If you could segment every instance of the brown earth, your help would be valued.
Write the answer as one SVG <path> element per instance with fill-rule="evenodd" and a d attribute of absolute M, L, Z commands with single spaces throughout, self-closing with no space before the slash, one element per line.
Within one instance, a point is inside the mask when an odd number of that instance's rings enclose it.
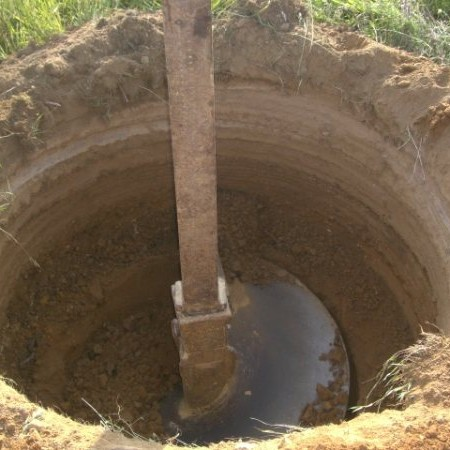
<path fill-rule="evenodd" d="M 29 417 L 38 408 L 5 384 L 1 392 L 3 448 L 119 448 L 118 438 L 90 425 L 81 425 L 62 415 L 93 423 L 104 420 L 147 437 L 162 434 L 159 402 L 178 381 L 177 356 L 170 333 L 171 305 L 170 286 L 179 276 L 171 173 L 162 25 L 160 14 L 145 15 L 129 11 L 85 26 L 36 49 L 30 47 L 0 64 L 0 131 L 1 191 L 12 191 L 15 198 L 1 222 L 8 233 L 0 236 L 0 265 L 1 370 L 29 399 L 61 413 L 44 410 L 45 419 Z M 363 404 L 379 370 L 389 356 L 415 342 L 422 328 L 436 322 L 446 333 L 450 330 L 449 285 L 449 207 L 450 203 L 448 114 L 450 70 L 413 56 L 383 47 L 350 32 L 311 26 L 306 9 L 290 1 L 276 1 L 263 8 L 261 2 L 241 2 L 234 14 L 215 23 L 220 252 L 228 280 L 264 281 L 301 279 L 323 302 L 339 326 L 350 358 L 352 377 L 351 405 Z M 318 427 L 259 443 L 227 443 L 219 447 L 250 448 L 449 448 L 446 376 L 447 339 L 428 338 L 420 372 L 409 374 L 418 392 L 406 410 L 361 415 L 338 426 Z"/>

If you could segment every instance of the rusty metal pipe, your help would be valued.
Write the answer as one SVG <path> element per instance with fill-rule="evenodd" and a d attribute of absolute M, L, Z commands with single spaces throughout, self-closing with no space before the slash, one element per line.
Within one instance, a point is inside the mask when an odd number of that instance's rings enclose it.
<path fill-rule="evenodd" d="M 211 8 L 210 0 L 165 0 L 164 5 L 164 23 L 167 75 L 169 90 L 170 116 L 176 197 L 179 241 L 184 303 L 184 312 L 188 314 L 209 313 L 221 309 L 218 299 L 218 283 L 217 188 L 214 101 Z"/>
<path fill-rule="evenodd" d="M 183 411 L 190 411 L 194 414 L 218 408 L 226 396 L 228 385 L 234 371 L 235 357 L 228 345 L 227 329 L 231 316 L 223 278 L 219 279 L 219 270 L 217 220 L 217 188 L 214 101 L 214 87 L 211 6 L 210 0 L 164 0 L 164 22 L 167 75 L 169 91 L 170 118 L 182 281 L 175 284 L 172 291 L 177 319 L 173 322 L 173 333 L 178 345 L 180 357 L 180 373 L 183 381 L 184 403 L 188 405 Z"/>

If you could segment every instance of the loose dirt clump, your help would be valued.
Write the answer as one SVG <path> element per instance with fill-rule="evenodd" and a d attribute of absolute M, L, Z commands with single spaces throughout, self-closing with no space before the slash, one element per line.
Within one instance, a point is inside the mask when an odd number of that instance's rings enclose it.
<path fill-rule="evenodd" d="M 94 423 L 100 421 L 99 412 L 107 419 L 131 427 L 134 432 L 148 436 L 164 434 L 159 409 L 159 401 L 180 381 L 178 369 L 178 353 L 172 338 L 170 323 L 174 315 L 170 297 L 170 285 L 178 276 L 172 217 L 161 216 L 157 219 L 143 213 L 136 207 L 104 216 L 101 220 L 103 226 L 91 226 L 69 242 L 60 245 L 51 253 L 40 258 L 40 269 L 34 268 L 24 273 L 14 306 L 8 311 L 8 325 L 2 329 L 2 367 L 11 366 L 12 371 L 7 374 L 19 383 L 29 397 L 50 406 L 58 407 L 61 411 L 77 419 Z M 149 235 L 150 229 L 158 229 L 158 236 Z M 162 250 L 155 237 L 165 243 Z M 149 280 L 153 289 L 147 289 Z M 135 217 L 130 224 L 128 217 Z M 164 281 L 155 280 L 159 276 Z"/>
<path fill-rule="evenodd" d="M 344 389 L 348 382 L 348 378 L 342 367 L 345 362 L 347 357 L 342 341 L 339 336 L 336 336 L 334 345 L 328 353 L 321 355 L 320 360 L 330 361 L 333 377 L 333 381 L 326 386 L 319 383 L 316 387 L 316 400 L 305 407 L 299 418 L 299 422 L 300 426 L 310 427 L 334 423 L 340 423 L 343 410 L 345 413 L 348 403 L 348 394 Z"/>
<path fill-rule="evenodd" d="M 450 355 L 450 341 L 437 334 L 430 334 L 428 333 L 423 335 L 417 343 L 413 346 L 400 353 L 401 375 L 401 381 L 409 380 L 408 387 L 408 392 L 406 404 L 408 406 L 418 403 L 426 404 L 431 406 L 436 405 L 448 408 L 450 404 L 450 364 L 448 356 Z"/>
<path fill-rule="evenodd" d="M 72 363 L 72 378 L 63 395 L 65 400 L 60 408 L 71 416 L 94 423 L 99 420 L 98 413 L 86 407 L 80 399 L 80 394 L 85 393 L 96 410 L 102 412 L 109 420 L 129 426 L 135 433 L 148 436 L 154 435 L 163 436 L 164 431 L 160 414 L 160 402 L 180 381 L 178 370 L 178 361 L 171 346 L 168 327 L 170 316 L 164 321 L 154 320 L 161 315 L 156 302 L 152 305 L 155 309 L 147 314 L 137 314 L 126 317 L 122 322 L 114 324 L 104 324 L 103 329 L 98 331 L 85 343 L 85 353 Z"/>

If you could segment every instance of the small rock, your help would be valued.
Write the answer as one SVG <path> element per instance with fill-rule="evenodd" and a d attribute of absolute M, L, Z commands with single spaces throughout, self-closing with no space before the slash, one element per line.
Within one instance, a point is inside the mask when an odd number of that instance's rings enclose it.
<path fill-rule="evenodd" d="M 49 303 L 49 299 L 48 295 L 43 295 L 39 300 L 39 304 L 43 306 L 47 305 Z"/>
<path fill-rule="evenodd" d="M 99 384 L 100 382 L 101 387 L 105 387 L 107 385 L 108 381 L 108 376 L 105 374 L 101 374 L 98 379 L 99 379 Z"/>
<path fill-rule="evenodd" d="M 45 427 L 46 429 L 46 424 L 41 421 L 38 419 L 34 419 L 29 422 L 26 422 L 23 427 L 23 432 L 26 433 L 32 430 L 36 430 L 39 431 L 44 429 Z"/>
<path fill-rule="evenodd" d="M 412 83 L 408 80 L 402 80 L 398 82 L 397 86 L 401 88 L 405 88 L 410 86 L 411 84 Z"/>
<path fill-rule="evenodd" d="M 330 400 L 332 399 L 334 395 L 332 391 L 331 391 L 326 387 L 319 383 L 318 385 L 317 383 L 316 390 L 317 394 L 320 401 L 325 401 Z"/>
<path fill-rule="evenodd" d="M 31 419 L 37 419 L 42 420 L 45 413 L 45 410 L 42 408 L 36 408 L 38 409 L 34 410 L 31 417 L 33 418 Z"/>
<path fill-rule="evenodd" d="M 247 442 L 237 442 L 235 445 L 235 450 L 250 450 L 256 446 L 256 444 Z"/>
<path fill-rule="evenodd" d="M 301 422 L 308 425 L 314 425 L 316 414 L 316 413 L 312 404 L 308 404 L 301 416 L 300 419 Z"/>
<path fill-rule="evenodd" d="M 102 300 L 104 297 L 103 289 L 101 284 L 99 280 L 95 279 L 88 287 L 88 291 L 94 298 L 98 300 Z"/>
<path fill-rule="evenodd" d="M 147 390 L 141 385 L 135 389 L 136 396 L 137 395 L 140 399 L 146 398 L 147 394 Z"/>
<path fill-rule="evenodd" d="M 333 407 L 332 403 L 328 401 L 325 401 L 321 403 L 322 409 L 325 411 L 329 411 L 333 409 Z"/>
<path fill-rule="evenodd" d="M 95 355 L 100 355 L 103 351 L 103 349 L 101 345 L 99 344 L 95 344 L 93 347 L 93 351 Z"/>
<path fill-rule="evenodd" d="M 135 327 L 135 319 L 133 315 L 130 316 L 123 320 L 122 324 L 124 329 L 128 331 L 132 331 Z"/>
<path fill-rule="evenodd" d="M 62 402 L 60 406 L 61 406 L 62 411 L 66 412 L 67 413 L 70 409 L 71 405 L 70 402 L 66 401 L 64 402 Z"/>
<path fill-rule="evenodd" d="M 339 392 L 335 399 L 336 406 L 337 405 L 339 405 L 346 406 L 348 402 L 348 395 L 346 392 L 342 391 L 340 392 Z"/>
<path fill-rule="evenodd" d="M 108 361 L 106 365 L 106 371 L 108 375 L 110 377 L 116 374 L 117 372 L 116 364 L 114 362 L 110 361 Z"/>

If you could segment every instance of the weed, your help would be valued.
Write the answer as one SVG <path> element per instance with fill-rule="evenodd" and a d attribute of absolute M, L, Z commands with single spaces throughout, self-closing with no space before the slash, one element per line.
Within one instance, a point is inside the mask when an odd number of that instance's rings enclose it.
<path fill-rule="evenodd" d="M 39 137 L 42 133 L 41 128 L 41 123 L 43 118 L 43 114 L 39 113 L 35 117 L 30 124 L 30 128 L 28 132 L 27 138 L 31 141 L 39 143 L 43 142 L 39 139 Z"/>
<path fill-rule="evenodd" d="M 402 350 L 389 358 L 385 363 L 375 379 L 374 385 L 366 397 L 367 404 L 351 408 L 354 412 L 359 412 L 367 409 L 371 409 L 375 408 L 379 412 L 382 407 L 400 407 L 404 405 L 407 395 L 411 392 L 412 386 L 411 382 L 405 378 L 404 373 L 405 364 L 408 362 L 406 350 Z M 374 393 L 382 388 L 384 393 L 374 401 L 370 401 Z"/>
<path fill-rule="evenodd" d="M 420 54 L 441 62 L 450 62 L 450 0 L 307 0 L 312 20 L 340 26 L 344 25 L 352 30 L 361 32 L 382 43 Z M 0 60 L 31 42 L 43 43 L 51 36 L 80 25 L 92 19 L 97 19 L 109 14 L 115 9 L 130 8 L 145 11 L 153 11 L 160 8 L 162 0 L 2 0 L 0 11 Z M 232 12 L 237 0 L 211 0 L 214 15 L 219 18 Z"/>
<path fill-rule="evenodd" d="M 0 192 L 0 213 L 4 212 L 8 208 L 10 204 L 10 200 L 12 197 L 12 193 L 10 192 Z"/>
<path fill-rule="evenodd" d="M 99 412 L 96 408 L 85 399 L 81 398 L 82 401 L 96 414 L 100 421 L 101 426 L 105 429 L 112 432 L 121 434 L 127 437 L 149 442 L 150 440 L 136 433 L 133 429 L 133 424 L 131 424 L 121 417 L 121 408 L 119 404 L 117 404 L 118 412 L 112 417 L 106 417 Z M 158 436 L 154 435 L 152 440 L 158 440 Z"/>
<path fill-rule="evenodd" d="M 5 211 L 10 205 L 12 201 L 13 197 L 12 189 L 11 188 L 8 182 L 7 185 L 7 190 L 5 191 L 0 191 L 0 214 Z M 2 165 L 0 163 L 0 170 L 2 169 Z"/>
<path fill-rule="evenodd" d="M 37 268 L 41 268 L 40 267 L 39 263 L 31 256 L 20 242 L 9 232 L 4 228 L 0 221 L 0 234 L 3 234 L 7 239 L 11 241 L 21 249 L 27 257 L 32 265 Z M 0 219 L 2 214 L 6 211 L 13 201 L 14 195 L 11 188 L 8 182 L 8 190 L 4 191 L 0 191 Z M 2 167 L 0 164 L 0 169 Z"/>
<path fill-rule="evenodd" d="M 12 200 L 13 194 L 10 192 L 0 192 L 0 213 L 4 212 L 8 208 L 11 203 L 11 198 Z"/>
<path fill-rule="evenodd" d="M 442 345 L 442 334 L 426 333 L 422 331 L 420 338 L 415 345 L 399 351 L 390 357 L 383 365 L 381 370 L 375 378 L 374 385 L 366 397 L 367 404 L 351 408 L 354 412 L 360 412 L 369 409 L 375 409 L 379 412 L 382 407 L 390 407 L 397 408 L 404 407 L 413 394 L 412 394 L 416 387 L 421 384 L 420 380 L 422 363 L 429 364 L 430 355 L 439 355 L 436 348 Z M 383 394 L 372 401 L 371 400 L 377 392 L 381 390 Z"/>

